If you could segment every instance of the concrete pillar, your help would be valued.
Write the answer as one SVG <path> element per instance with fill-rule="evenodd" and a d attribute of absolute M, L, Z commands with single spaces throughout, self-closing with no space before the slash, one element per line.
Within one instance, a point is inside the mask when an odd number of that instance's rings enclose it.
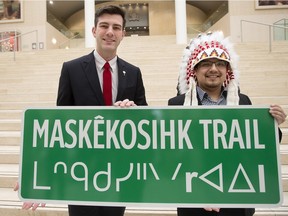
<path fill-rule="evenodd" d="M 95 44 L 95 39 L 92 33 L 92 29 L 94 25 L 95 9 L 95 5 L 94 0 L 85 0 L 84 3 L 85 22 L 85 47 L 88 48 L 95 48 L 96 42 Z"/>
<path fill-rule="evenodd" d="M 175 0 L 175 9 L 176 27 L 176 43 L 179 44 L 186 44 L 187 42 L 187 29 L 186 10 L 186 0 Z"/>

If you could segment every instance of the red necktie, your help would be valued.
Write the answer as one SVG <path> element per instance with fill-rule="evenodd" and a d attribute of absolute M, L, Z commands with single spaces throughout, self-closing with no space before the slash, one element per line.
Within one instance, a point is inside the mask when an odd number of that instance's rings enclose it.
<path fill-rule="evenodd" d="M 112 82 L 110 69 L 110 65 L 107 61 L 104 66 L 103 79 L 103 93 L 104 101 L 106 106 L 111 106 L 112 104 Z"/>

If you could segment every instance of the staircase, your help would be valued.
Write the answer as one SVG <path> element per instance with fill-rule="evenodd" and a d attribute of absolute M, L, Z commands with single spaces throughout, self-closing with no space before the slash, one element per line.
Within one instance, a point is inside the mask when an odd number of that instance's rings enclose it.
<path fill-rule="evenodd" d="M 13 53 L 0 53 L 0 129 L 0 216 L 26 216 L 31 215 L 52 216 L 67 216 L 67 206 L 60 204 L 49 204 L 44 208 L 40 208 L 35 212 L 21 210 L 21 203 L 12 188 L 17 180 L 18 176 L 18 169 L 20 145 L 21 141 L 22 113 L 26 108 L 35 107 L 54 107 L 56 103 L 58 80 L 63 62 L 90 53 L 92 49 L 51 50 L 16 53 L 16 61 L 13 61 Z M 176 86 L 180 62 L 185 45 L 175 45 L 175 36 L 157 36 L 145 37 L 125 37 L 118 51 L 120 57 L 140 67 L 142 72 L 148 104 L 152 106 L 166 106 L 169 98 L 176 95 Z M 288 42 L 273 44 L 273 51 L 269 53 L 268 48 L 260 44 L 236 44 L 235 48 L 240 57 L 239 66 L 241 91 L 250 97 L 254 105 L 280 104 L 288 114 L 288 95 L 287 91 L 288 83 Z M 280 126 L 283 133 L 283 138 L 280 146 L 282 178 L 284 195 L 284 201 L 282 206 L 278 208 L 257 208 L 255 216 L 280 216 L 288 215 L 288 123 L 287 121 Z M 176 208 L 130 208 L 126 210 L 125 216 L 138 216 L 153 215 L 176 216 Z"/>

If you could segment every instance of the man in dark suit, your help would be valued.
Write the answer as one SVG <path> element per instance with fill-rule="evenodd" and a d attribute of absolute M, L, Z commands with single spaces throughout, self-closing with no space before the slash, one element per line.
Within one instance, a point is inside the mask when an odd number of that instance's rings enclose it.
<path fill-rule="evenodd" d="M 182 105 L 187 106 L 210 105 L 251 105 L 251 102 L 248 96 L 241 93 L 238 86 L 238 79 L 239 75 L 237 69 L 236 60 L 237 62 L 237 56 L 232 47 L 228 39 L 224 37 L 222 32 L 216 32 L 205 35 L 199 35 L 199 37 L 192 40 L 190 44 L 185 50 L 181 66 L 177 88 L 178 92 L 176 97 L 170 98 L 167 105 Z M 256 210 L 252 208 L 178 208 L 177 211 L 178 216 L 252 216 Z M 270 112 L 273 117 L 277 120 L 278 124 L 284 123 L 286 115 L 281 107 L 277 105 L 271 105 Z M 280 132 L 280 141 L 281 139 L 281 130 Z"/>
<path fill-rule="evenodd" d="M 125 61 L 117 56 L 117 48 L 124 36 L 125 20 L 125 12 L 120 8 L 112 5 L 101 8 L 95 13 L 95 25 L 92 30 L 93 34 L 96 39 L 96 49 L 91 53 L 85 56 L 64 63 L 62 69 L 60 78 L 57 102 L 57 106 L 98 106 L 111 105 L 122 106 L 147 105 L 141 72 L 139 68 Z M 124 215 L 125 207 L 83 206 L 73 205 L 68 206 L 70 216 L 120 216 Z M 103 96 L 104 82 L 103 74 L 104 72 L 104 66 L 107 61 L 110 65 L 110 69 L 112 76 L 112 104 L 107 104 Z"/>
<path fill-rule="evenodd" d="M 95 15 L 95 27 L 93 27 L 92 31 L 97 43 L 96 49 L 91 53 L 85 56 L 64 63 L 62 68 L 58 92 L 57 105 L 63 106 L 67 105 L 71 106 L 72 105 L 84 106 L 91 105 L 98 106 L 105 105 L 102 91 L 104 63 L 109 62 L 112 75 L 112 101 L 118 105 L 147 105 L 141 72 L 139 68 L 125 61 L 117 56 L 117 48 L 124 36 L 125 20 L 125 16 L 124 12 L 121 8 L 114 6 L 107 6 L 97 11 Z"/>
<path fill-rule="evenodd" d="M 95 15 L 95 25 L 91 31 L 96 39 L 96 49 L 88 55 L 63 63 L 59 84 L 57 103 L 58 106 L 114 106 L 126 107 L 140 105 L 147 105 L 141 72 L 139 68 L 125 61 L 117 56 L 117 49 L 125 34 L 125 12 L 119 7 L 110 5 L 99 9 Z M 125 207 L 92 206 L 74 205 L 68 205 L 69 216 L 124 216 Z M 110 80 L 108 87 L 104 87 L 104 66 L 109 63 L 108 68 Z M 23 209 L 31 209 L 35 210 L 39 205 L 39 203 L 23 203 Z M 110 97 L 104 97 L 104 89 L 108 89 Z M 18 183 L 14 189 L 18 191 Z M 46 205 L 42 204 L 43 208 Z"/>

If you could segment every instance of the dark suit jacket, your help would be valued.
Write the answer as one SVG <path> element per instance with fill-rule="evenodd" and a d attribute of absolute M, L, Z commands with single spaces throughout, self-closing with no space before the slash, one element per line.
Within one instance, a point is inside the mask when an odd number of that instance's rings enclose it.
<path fill-rule="evenodd" d="M 252 216 L 256 210 L 252 208 L 232 208 L 234 209 L 229 208 L 225 208 L 221 209 L 219 213 L 215 212 L 210 212 L 206 211 L 202 208 L 177 208 L 178 216 L 207 216 Z M 185 94 L 183 94 L 172 98 L 168 100 L 168 105 L 183 105 L 184 103 L 185 98 Z M 243 94 L 239 93 L 239 105 L 252 105 L 251 101 L 248 96 Z M 279 138 L 281 142 L 282 134 L 280 130 L 279 129 Z M 198 105 L 202 105 L 199 99 L 198 95 L 197 94 L 198 100 Z"/>
<path fill-rule="evenodd" d="M 96 69 L 95 58 L 93 52 L 85 56 L 63 63 L 59 84 L 57 102 L 57 106 L 105 106 L 103 95 Z M 134 101 L 138 105 L 147 105 L 141 72 L 139 68 L 117 57 L 118 75 L 118 87 L 116 101 L 127 99 Z M 103 214 L 108 216 L 123 215 L 126 207 L 110 207 L 88 206 L 69 205 L 69 216 L 79 215 L 83 216 L 94 215 Z"/>
<path fill-rule="evenodd" d="M 183 105 L 184 103 L 185 98 L 185 94 L 181 94 L 181 95 L 174 97 L 170 99 L 169 98 L 168 105 Z M 239 96 L 239 105 L 252 105 L 252 103 L 248 96 L 240 93 Z M 198 104 L 201 105 L 202 105 L 198 96 L 197 94 L 198 100 Z"/>
<path fill-rule="evenodd" d="M 96 70 L 95 60 L 93 52 L 85 56 L 63 63 L 59 84 L 57 103 L 58 106 L 105 106 L 97 71 Z M 118 89 L 116 101 L 127 99 L 132 100 L 138 105 L 147 105 L 141 72 L 139 68 L 123 60 L 118 57 L 117 61 L 118 69 Z"/>

